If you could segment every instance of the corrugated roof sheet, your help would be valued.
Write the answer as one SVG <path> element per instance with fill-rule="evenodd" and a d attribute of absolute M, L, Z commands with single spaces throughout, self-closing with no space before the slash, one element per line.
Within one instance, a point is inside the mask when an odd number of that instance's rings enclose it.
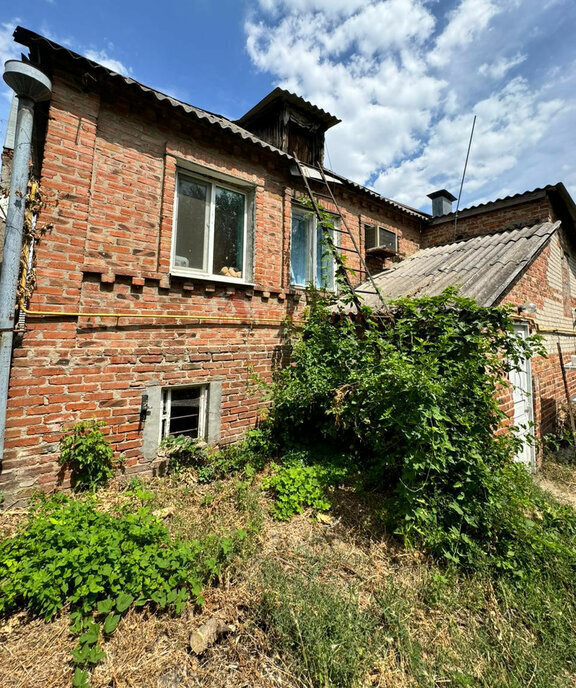
<path fill-rule="evenodd" d="M 270 151 L 288 160 L 294 160 L 293 156 L 273 146 L 227 118 L 187 104 L 128 77 L 121 75 L 42 36 L 25 28 L 18 26 L 14 33 L 15 41 L 30 48 L 34 45 L 43 46 L 80 64 L 84 64 L 86 68 L 123 83 L 138 90 L 143 93 L 154 97 L 160 102 L 165 103 L 182 110 L 187 114 L 227 131 L 243 139 Z M 429 219 L 430 215 L 391 200 L 368 188 L 326 169 L 329 174 L 333 175 L 352 188 L 369 195 L 375 199 L 410 215 L 423 219 Z M 295 94 L 290 94 L 298 98 Z"/>
<path fill-rule="evenodd" d="M 553 223 L 547 222 L 528 227 L 475 237 L 465 240 L 420 250 L 399 264 L 373 277 L 385 300 L 404 296 L 431 296 L 439 294 L 448 286 L 457 286 L 463 296 L 473 298 L 481 305 L 493 305 L 512 282 L 534 259 L 560 225 L 560 221 Z M 377 297 L 370 294 L 359 294 L 366 304 L 373 307 L 380 306 Z M 366 285 L 359 288 L 370 290 L 370 286 Z"/>
<path fill-rule="evenodd" d="M 244 125 L 258 115 L 269 105 L 279 100 L 283 100 L 297 105 L 305 110 L 324 123 L 329 128 L 341 122 L 339 118 L 322 109 L 294 93 L 276 86 L 276 88 L 268 94 L 259 102 L 241 117 L 236 120 L 236 124 Z"/>

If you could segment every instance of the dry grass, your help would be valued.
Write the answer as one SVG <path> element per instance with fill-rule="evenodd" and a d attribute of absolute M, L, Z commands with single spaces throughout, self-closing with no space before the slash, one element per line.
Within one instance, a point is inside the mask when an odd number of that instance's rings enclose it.
<path fill-rule="evenodd" d="M 489 585 L 479 597 L 478 587 L 462 578 L 442 588 L 442 604 L 434 603 L 437 569 L 418 552 L 406 552 L 383 533 L 376 504 L 344 489 L 334 496 L 335 506 L 328 519 L 319 520 L 306 513 L 285 524 L 269 518 L 270 503 L 257 487 L 246 488 L 233 479 L 201 486 L 185 475 L 180 481 L 168 478 L 147 481 L 145 487 L 154 493 L 153 509 L 174 507 L 174 513 L 164 519 L 172 533 L 193 537 L 211 531 L 230 531 L 248 524 L 258 528 L 248 554 L 228 570 L 219 585 L 206 591 L 206 603 L 200 610 L 190 605 L 180 617 L 140 610 L 128 612 L 111 638 L 102 645 L 107 656 L 92 673 L 93 688 L 172 688 L 176 686 L 200 686 L 212 688 L 303 688 L 312 685 L 298 678 L 289 658 L 279 655 L 272 636 L 258 622 L 256 610 L 261 594 L 263 564 L 271 562 L 286 574 L 325 582 L 335 589 L 356 590 L 361 608 L 380 609 L 379 650 L 363 685 L 384 688 L 454 685 L 445 668 L 459 669 L 462 646 L 467 646 L 467 673 L 479 678 L 495 669 L 483 646 L 474 647 L 470 640 L 480 636 L 488 623 L 501 638 L 502 658 L 520 644 L 530 648 L 537 641 L 528 632 L 511 637 L 510 619 L 505 618 Z M 0 687 L 5 688 L 61 688 L 71 684 L 70 652 L 76 641 L 69 633 L 66 614 L 49 623 L 19 614 L 0 622 Z M 188 650 L 188 635 L 213 615 L 221 618 L 234 629 L 198 658 Z M 134 500 L 119 482 L 101 494 L 106 509 Z M 0 512 L 0 537 L 10 537 L 24 517 L 24 510 Z M 418 678 L 414 661 L 426 667 Z M 407 633 L 400 652 L 398 637 Z M 569 676 L 565 685 L 575 685 Z"/>

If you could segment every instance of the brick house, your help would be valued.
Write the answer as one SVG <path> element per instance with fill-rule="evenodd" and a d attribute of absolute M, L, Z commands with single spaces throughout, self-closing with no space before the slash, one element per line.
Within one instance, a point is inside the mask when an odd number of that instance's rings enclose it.
<path fill-rule="evenodd" d="M 268 380 L 286 355 L 284 322 L 301 318 L 307 282 L 334 289 L 333 265 L 324 257 L 315 220 L 302 204 L 306 190 L 291 154 L 295 151 L 320 202 L 334 217 L 336 228 L 347 226 L 381 280 L 438 246 L 463 245 L 480 235 L 504 236 L 526 226 L 528 236 L 514 241 L 516 269 L 494 302 L 535 303 L 539 310 L 525 321 L 544 329 L 552 355 L 558 337 L 566 354 L 574 353 L 573 319 L 575 302 L 574 204 L 561 184 L 460 211 L 455 242 L 449 199 L 436 195 L 444 214 L 433 216 L 393 201 L 327 170 L 337 205 L 329 198 L 314 166 L 323 164 L 324 133 L 339 120 L 297 96 L 277 88 L 236 122 L 178 101 L 82 57 L 26 29 L 17 28 L 14 39 L 29 49 L 30 61 L 49 76 L 53 86 L 49 102 L 36 104 L 32 160 L 44 203 L 36 222 L 51 228 L 35 246 L 34 289 L 26 302 L 21 304 L 11 365 L 4 452 L 0 469 L 0 491 L 11 496 L 58 485 L 58 444 L 63 428 L 86 417 L 104 420 L 115 449 L 124 453 L 128 473 L 150 472 L 162 437 L 182 431 L 215 442 L 232 442 L 257 421 L 264 404 L 251 383 L 253 372 Z M 553 357 L 532 364 L 535 418 L 546 429 L 552 427 L 563 397 L 557 360 Z M 3 182 L 9 175 L 11 152 L 9 139 L 3 153 Z M 353 249 L 349 234 L 340 231 L 335 239 L 344 251 Z M 347 264 L 360 270 L 359 258 L 350 250 Z"/>

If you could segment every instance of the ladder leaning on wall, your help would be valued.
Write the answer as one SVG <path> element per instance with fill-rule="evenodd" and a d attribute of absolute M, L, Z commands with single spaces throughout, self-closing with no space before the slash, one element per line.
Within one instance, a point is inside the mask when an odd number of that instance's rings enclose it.
<path fill-rule="evenodd" d="M 378 317 L 388 314 L 388 308 L 361 252 L 357 241 L 354 235 L 350 230 L 341 211 L 321 165 L 319 164 L 313 168 L 319 172 L 323 183 L 336 210 L 341 219 L 341 224 L 340 228 L 335 227 L 325 228 L 325 219 L 310 186 L 305 169 L 295 153 L 293 153 L 298 172 L 304 183 L 305 188 L 315 214 L 324 231 L 324 237 L 335 262 L 337 274 L 343 278 L 348 288 L 358 313 L 362 313 L 362 302 L 360 294 L 369 294 L 378 298 L 379 305 L 375 310 Z M 348 247 L 337 246 L 330 235 L 331 230 L 349 237 L 352 248 Z M 352 269 L 347 266 L 343 256 L 343 252 L 356 256 L 361 267 L 360 269 Z M 351 273 L 364 275 L 364 279 L 358 288 L 353 285 L 350 277 Z"/>

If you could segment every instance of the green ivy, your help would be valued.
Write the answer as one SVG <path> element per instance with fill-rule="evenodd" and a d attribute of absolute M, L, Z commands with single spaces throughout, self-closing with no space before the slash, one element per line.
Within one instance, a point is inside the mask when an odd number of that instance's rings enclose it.
<path fill-rule="evenodd" d="M 199 483 L 208 483 L 240 471 L 251 473 L 265 464 L 272 454 L 272 443 L 267 429 L 253 428 L 247 432 L 242 442 L 216 447 L 209 446 L 204 442 L 197 439 L 184 436 L 170 436 L 164 439 L 161 444 L 161 452 L 167 459 L 167 469 L 169 473 L 177 474 L 186 469 L 194 469 Z"/>
<path fill-rule="evenodd" d="M 122 464 L 121 458 L 114 459 L 114 453 L 102 430 L 105 424 L 101 421 L 92 419 L 78 423 L 67 430 L 60 442 L 60 449 L 59 464 L 69 469 L 71 473 L 71 485 L 78 490 L 95 489 L 107 483 L 114 474 L 114 467 Z"/>
<path fill-rule="evenodd" d="M 301 331 L 292 335 L 292 364 L 279 372 L 273 391 L 272 432 L 278 439 L 278 450 L 281 454 L 297 445 L 323 444 L 337 452 L 344 450 L 354 459 L 353 472 L 363 476 L 364 486 L 388 496 L 385 512 L 389 527 L 408 543 L 421 545 L 439 557 L 472 568 L 491 566 L 519 575 L 531 567 L 547 566 L 558 557 L 576 561 L 570 540 L 575 521 L 565 512 L 561 518 L 539 497 L 523 467 L 512 463 L 520 442 L 513 431 L 505 431 L 497 394 L 506 382 L 510 370 L 543 348 L 537 336 L 523 340 L 515 336 L 510 313 L 506 308 L 482 307 L 450 288 L 438 296 L 395 300 L 385 321 L 364 310 L 361 323 L 329 305 L 312 292 L 308 314 Z M 288 467 L 281 474 L 286 504 L 296 503 L 295 493 L 316 487 L 303 469 L 293 477 Z M 287 517 L 291 505 L 281 512 Z M 292 488 L 285 484 L 290 476 Z"/>
<path fill-rule="evenodd" d="M 203 584 L 219 575 L 222 566 L 246 534 L 240 530 L 230 537 L 208 536 L 202 540 L 181 542 L 171 540 L 165 527 L 148 507 L 141 507 L 134 513 L 125 508 L 116 514 L 100 511 L 97 498 L 90 496 L 75 500 L 60 494 L 50 498 L 40 498 L 32 508 L 26 525 L 17 535 L 0 543 L 0 616 L 6 616 L 18 610 L 26 610 L 47 620 L 54 618 L 66 605 L 70 611 L 73 633 L 79 637 L 72 654 L 76 667 L 74 686 L 86 686 L 88 669 L 104 657 L 99 641 L 114 632 L 121 618 L 130 607 L 151 604 L 158 608 L 181 612 L 190 597 L 201 605 Z"/>

